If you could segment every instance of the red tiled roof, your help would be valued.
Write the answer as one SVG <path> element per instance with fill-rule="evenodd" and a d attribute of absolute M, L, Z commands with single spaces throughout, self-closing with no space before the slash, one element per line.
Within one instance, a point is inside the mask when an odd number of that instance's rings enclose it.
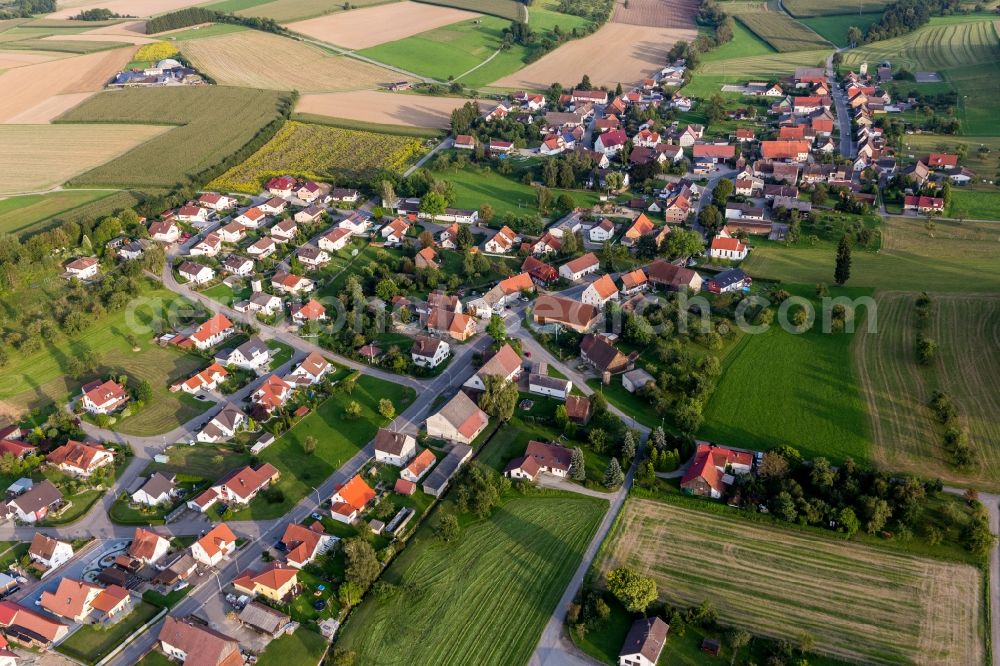
<path fill-rule="evenodd" d="M 189 337 L 198 342 L 204 342 L 216 335 L 232 328 L 232 324 L 225 315 L 219 313 L 200 325 L 196 331 Z"/>

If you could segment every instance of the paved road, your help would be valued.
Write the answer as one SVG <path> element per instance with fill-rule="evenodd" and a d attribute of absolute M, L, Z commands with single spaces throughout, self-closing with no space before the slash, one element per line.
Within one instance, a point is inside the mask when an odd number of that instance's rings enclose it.
<path fill-rule="evenodd" d="M 833 53 L 828 58 L 826 64 L 826 72 L 831 85 L 832 92 L 840 134 L 840 150 L 843 157 L 855 158 L 855 147 L 851 130 L 851 117 L 848 112 L 846 96 L 842 87 L 836 83 L 833 65 Z M 842 48 L 835 52 L 840 52 L 846 49 Z"/>

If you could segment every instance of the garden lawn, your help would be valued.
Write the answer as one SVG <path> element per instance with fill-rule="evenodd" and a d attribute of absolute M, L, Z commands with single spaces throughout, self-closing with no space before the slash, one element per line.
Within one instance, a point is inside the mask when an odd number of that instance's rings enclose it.
<path fill-rule="evenodd" d="M 281 502 L 268 502 L 266 494 L 262 494 L 247 507 L 235 513 L 232 520 L 276 518 L 285 514 L 299 501 L 369 443 L 380 426 L 387 422 L 377 411 L 379 399 L 387 398 L 395 404 L 397 413 L 401 413 L 416 395 L 410 388 L 363 375 L 358 379 L 351 395 L 340 392 L 334 394 L 261 453 L 258 459 L 272 464 L 281 472 L 281 479 L 273 486 L 283 494 Z M 345 405 L 356 400 L 362 407 L 362 415 L 352 420 L 344 416 Z M 316 450 L 312 454 L 304 452 L 303 443 L 309 435 L 317 439 Z"/>
<path fill-rule="evenodd" d="M 294 354 L 294 349 L 289 345 L 277 340 L 270 340 L 266 343 L 272 354 L 269 368 L 273 371 L 291 360 Z"/>
<path fill-rule="evenodd" d="M 716 443 L 763 450 L 787 443 L 800 450 L 805 457 L 824 456 L 836 462 L 848 457 L 860 460 L 870 459 L 868 423 L 857 379 L 852 369 L 850 347 L 854 335 L 847 333 L 822 333 L 818 308 L 813 330 L 800 334 L 786 332 L 775 322 L 766 333 L 745 335 L 741 346 L 725 358 L 717 387 L 704 409 L 704 424 L 698 433 L 699 437 Z M 865 297 L 873 292 L 862 289 L 830 289 L 830 296 Z M 812 287 L 785 286 L 794 295 L 811 297 Z M 858 335 L 865 334 L 862 318 L 869 314 L 860 308 L 857 317 Z"/>
<path fill-rule="evenodd" d="M 318 633 L 302 626 L 293 635 L 284 635 L 269 644 L 267 648 L 258 658 L 257 665 L 262 666 L 285 666 L 292 665 L 299 666 L 314 666 L 320 662 L 327 648 L 328 643 L 324 637 Z"/>
<path fill-rule="evenodd" d="M 200 444 L 193 446 L 175 446 L 168 449 L 166 453 L 170 461 L 166 463 L 151 462 L 143 472 L 143 477 L 158 472 L 178 475 L 178 482 L 200 479 L 215 480 L 228 472 L 247 465 L 250 461 L 250 456 L 243 452 L 238 452 L 224 446 L 209 444 Z"/>
<path fill-rule="evenodd" d="M 172 661 L 163 654 L 154 650 L 148 653 L 138 662 L 138 666 L 173 666 L 175 662 Z"/>
<path fill-rule="evenodd" d="M 132 633 L 155 616 L 160 609 L 146 602 L 139 602 L 128 616 L 106 629 L 93 625 L 84 625 L 74 632 L 58 646 L 57 651 L 89 664 L 97 663 L 118 646 Z"/>
<path fill-rule="evenodd" d="M 72 505 L 57 517 L 47 518 L 37 524 L 41 526 L 56 526 L 69 524 L 76 521 L 87 513 L 90 509 L 103 495 L 105 490 L 95 490 L 97 489 L 80 492 L 65 498 L 73 503 Z"/>
<path fill-rule="evenodd" d="M 420 528 L 419 534 L 383 574 L 384 580 L 399 589 L 382 600 L 371 595 L 351 614 L 337 645 L 357 652 L 357 663 L 378 663 L 384 666 L 417 664 L 454 665 L 474 663 L 483 666 L 526 663 L 608 505 L 604 500 L 561 493 L 510 497 L 488 520 L 464 520 L 460 538 L 446 545 L 433 537 L 427 522 Z M 385 650 L 385 639 L 391 634 L 394 649 Z"/>

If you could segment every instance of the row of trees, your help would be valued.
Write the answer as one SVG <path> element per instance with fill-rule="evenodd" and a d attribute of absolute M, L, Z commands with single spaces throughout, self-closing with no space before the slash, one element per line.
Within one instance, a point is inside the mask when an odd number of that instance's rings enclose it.
<path fill-rule="evenodd" d="M 288 33 L 286 28 L 271 18 L 249 17 L 198 7 L 190 7 L 151 18 L 146 24 L 146 31 L 149 35 L 206 23 L 223 23 L 241 25 L 249 28 L 283 35 Z"/>

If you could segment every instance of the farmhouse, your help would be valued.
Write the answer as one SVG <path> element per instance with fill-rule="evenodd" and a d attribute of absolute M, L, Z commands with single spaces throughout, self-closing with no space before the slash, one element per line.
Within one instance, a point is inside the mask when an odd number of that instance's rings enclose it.
<path fill-rule="evenodd" d="M 374 443 L 375 457 L 376 461 L 381 462 L 397 467 L 404 467 L 416 454 L 416 439 L 410 435 L 400 432 L 395 432 L 381 427 L 375 436 Z"/>
<path fill-rule="evenodd" d="M 619 652 L 619 666 L 656 666 L 664 649 L 670 626 L 657 616 L 649 618 L 642 618 L 634 621 Z"/>
<path fill-rule="evenodd" d="M 566 402 L 565 406 L 569 420 L 580 425 L 585 425 L 589 422 L 591 415 L 591 409 L 590 400 L 583 396 L 570 395 L 566 397 Z"/>
<path fill-rule="evenodd" d="M 689 289 L 696 292 L 702 288 L 702 278 L 694 271 L 687 268 L 680 267 L 659 258 L 646 268 L 649 281 L 652 285 L 675 291 Z"/>
<path fill-rule="evenodd" d="M 97 276 L 99 268 L 99 260 L 95 257 L 81 257 L 68 262 L 64 267 L 64 276 L 68 279 L 75 279 L 83 281 L 91 279 Z"/>
<path fill-rule="evenodd" d="M 13 602 L 0 600 L 0 625 L 3 629 L 6 639 L 30 648 L 45 649 L 54 642 L 60 641 L 69 633 L 69 627 L 54 619 L 49 616 L 41 614 Z"/>
<path fill-rule="evenodd" d="M 76 477 L 87 477 L 100 468 L 114 463 L 114 455 L 112 451 L 99 444 L 91 444 L 70 440 L 67 443 L 53 450 L 46 458 L 46 462 L 68 475 Z"/>
<path fill-rule="evenodd" d="M 578 281 L 587 275 L 597 272 L 600 267 L 600 261 L 592 251 L 562 265 L 559 270 L 560 276 L 572 281 Z"/>
<path fill-rule="evenodd" d="M 190 283 L 195 285 L 204 284 L 214 279 L 215 273 L 212 267 L 188 261 L 184 261 L 178 269 L 178 274 Z"/>
<path fill-rule="evenodd" d="M 124 387 L 112 380 L 104 381 L 97 380 L 86 384 L 81 388 L 82 396 L 80 403 L 82 408 L 90 414 L 109 414 L 124 406 L 131 399 Z"/>
<path fill-rule="evenodd" d="M 726 487 L 733 483 L 735 474 L 750 473 L 754 457 L 748 452 L 740 452 L 703 442 L 699 442 L 693 459 L 681 481 L 681 489 L 690 494 L 715 498 L 720 498 Z"/>
<path fill-rule="evenodd" d="M 216 345 L 231 335 L 235 333 L 235 329 L 232 323 L 225 315 L 219 313 L 201 324 L 189 338 L 197 349 L 204 350 Z"/>
<path fill-rule="evenodd" d="M 585 333 L 595 329 L 601 317 L 600 311 L 594 306 L 571 300 L 545 294 L 536 299 L 532 312 L 533 319 L 536 324 L 554 324 L 565 327 L 580 333 Z"/>
<path fill-rule="evenodd" d="M 294 523 L 288 525 L 280 541 L 284 545 L 286 554 L 286 561 L 288 565 L 300 569 L 315 560 L 316 557 L 326 552 L 338 541 L 337 537 L 325 533 L 322 524 L 317 521 L 308 527 Z"/>
<path fill-rule="evenodd" d="M 558 279 L 558 271 L 553 267 L 541 261 L 533 256 L 527 256 L 522 264 L 521 270 L 527 272 L 534 283 L 544 286 Z"/>
<path fill-rule="evenodd" d="M 634 269 L 636 270 L 621 274 L 622 286 L 621 293 L 628 296 L 645 291 L 648 287 L 648 281 L 645 271 L 641 268 Z"/>
<path fill-rule="evenodd" d="M 700 158 L 709 160 L 713 164 L 723 161 L 730 160 L 735 156 L 735 146 L 728 144 L 708 144 L 698 143 L 693 146 L 693 157 L 697 159 Z"/>
<path fill-rule="evenodd" d="M 57 568 L 72 558 L 74 553 L 73 546 L 69 543 L 55 539 L 36 531 L 29 548 L 28 553 L 31 560 L 41 565 L 47 571 Z"/>
<path fill-rule="evenodd" d="M 469 135 L 456 135 L 454 142 L 454 149 L 474 150 L 477 144 L 476 137 Z"/>
<path fill-rule="evenodd" d="M 193 621 L 180 619 L 167 615 L 158 637 L 162 651 L 167 655 L 183 663 L 188 663 L 188 655 L 194 655 L 197 666 L 240 666 L 243 662 L 239 644 L 236 640 Z"/>
<path fill-rule="evenodd" d="M 472 456 L 473 450 L 470 446 L 462 444 L 455 444 L 423 483 L 423 492 L 438 498 L 445 490 L 450 480 L 462 465 Z M 458 395 L 464 395 L 460 391 Z"/>
<path fill-rule="evenodd" d="M 482 365 L 480 369 L 465 382 L 464 386 L 473 390 L 480 391 L 485 390 L 485 378 L 489 376 L 499 376 L 505 381 L 517 381 L 522 371 L 521 360 L 517 353 L 510 345 L 505 343 L 499 350 Z"/>
<path fill-rule="evenodd" d="M 470 444 L 488 425 L 489 418 L 464 392 L 460 391 L 436 413 L 428 417 L 426 421 L 426 428 L 428 437 L 466 444 Z"/>
<path fill-rule="evenodd" d="M 547 369 L 544 363 L 543 363 L 529 373 L 528 384 L 528 389 L 530 393 L 541 395 L 546 395 L 561 400 L 565 400 L 572 390 L 572 383 L 567 379 L 550 376 L 547 373 Z"/>
<path fill-rule="evenodd" d="M 435 368 L 449 356 L 450 352 L 450 346 L 446 341 L 425 335 L 418 335 L 414 340 L 413 346 L 411 348 L 411 358 L 415 365 L 422 367 Z"/>
<path fill-rule="evenodd" d="M 636 351 L 628 355 L 621 353 L 604 335 L 586 334 L 580 344 L 580 359 L 595 369 L 601 375 L 603 383 L 609 383 L 611 375 L 631 370 L 639 355 Z"/>
<path fill-rule="evenodd" d="M 376 494 L 359 475 L 355 475 L 347 482 L 336 487 L 331 500 L 331 517 L 335 520 L 348 524 L 353 523 L 368 504 L 375 499 Z"/>
<path fill-rule="evenodd" d="M 216 566 L 235 551 L 237 538 L 228 526 L 224 523 L 219 523 L 191 546 L 191 554 L 196 561 L 209 566 Z"/>
<path fill-rule="evenodd" d="M 605 274 L 590 284 L 583 292 L 581 296 L 581 301 L 585 304 L 592 305 L 597 308 L 602 308 L 610 301 L 618 301 L 618 289 L 610 275 Z"/>
<path fill-rule="evenodd" d="M 904 210 L 915 210 L 921 213 L 927 214 L 940 213 L 944 211 L 945 206 L 943 198 L 934 197 L 908 195 L 904 197 Z"/>
<path fill-rule="evenodd" d="M 423 449 L 406 467 L 401 470 L 400 475 L 401 479 L 408 481 L 415 484 L 425 475 L 436 462 L 436 458 L 430 449 Z"/>
<path fill-rule="evenodd" d="M 655 225 L 644 213 L 640 213 L 628 230 L 627 229 L 621 240 L 622 244 L 626 246 L 631 246 L 635 244 L 640 237 L 650 233 L 655 229 Z"/>
<path fill-rule="evenodd" d="M 510 461 L 504 470 L 504 474 L 513 479 L 522 479 L 533 481 L 541 474 L 548 474 L 562 478 L 567 477 L 570 471 L 572 454 L 571 450 L 558 444 L 549 444 L 532 440 L 528 444 L 523 457 L 516 458 Z"/>

